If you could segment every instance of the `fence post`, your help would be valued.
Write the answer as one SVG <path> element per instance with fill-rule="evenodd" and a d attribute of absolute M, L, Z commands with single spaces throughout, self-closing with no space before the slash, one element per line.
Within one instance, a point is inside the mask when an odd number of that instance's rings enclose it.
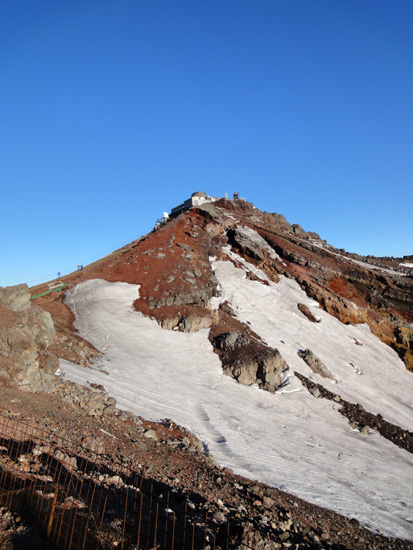
<path fill-rule="evenodd" d="M 50 537 L 53 521 L 56 505 L 58 493 L 58 488 L 56 485 L 54 492 L 53 500 L 48 524 L 47 529 L 47 539 L 51 538 Z"/>

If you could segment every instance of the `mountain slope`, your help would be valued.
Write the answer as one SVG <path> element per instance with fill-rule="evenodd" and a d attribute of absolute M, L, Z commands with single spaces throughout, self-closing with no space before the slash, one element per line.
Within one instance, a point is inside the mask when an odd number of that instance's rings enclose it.
<path fill-rule="evenodd" d="M 227 200 L 186 211 L 143 239 L 66 278 L 65 304 L 56 293 L 35 300 L 51 313 L 57 330 L 54 352 L 59 355 L 64 376 L 84 384 L 101 384 L 116 399 L 119 406 L 152 420 L 170 418 L 195 432 L 220 463 L 245 476 L 255 478 L 351 517 L 384 534 L 413 539 L 413 520 L 411 479 L 413 439 L 411 431 L 413 375 L 405 369 L 412 366 L 412 280 L 409 266 L 393 259 L 360 258 L 334 249 L 316 235 L 289 224 L 281 215 L 262 213 L 245 201 Z M 88 364 L 93 355 L 92 368 L 79 367 L 75 363 Z M 73 317 L 78 334 L 72 330 Z"/>
<path fill-rule="evenodd" d="M 121 406 L 152 420 L 168 417 L 194 431 L 219 462 L 239 473 L 284 489 L 362 521 L 366 525 L 390 535 L 412 538 L 411 480 L 413 462 L 410 449 L 413 380 L 395 351 L 375 337 L 365 323 L 385 341 L 391 342 L 410 361 L 411 280 L 390 261 L 380 269 L 332 250 L 314 234 L 305 234 L 300 228 L 289 226 L 281 217 L 262 213 L 242 201 L 227 201 L 194 209 L 173 220 L 135 246 L 81 274 L 88 281 L 68 292 L 65 299 L 77 318 L 75 326 L 104 356 L 95 362 L 92 372 L 61 361 L 65 376 L 82 383 L 93 382 L 104 385 Z M 403 441 L 399 445 L 360 424 L 357 414 L 351 422 L 339 412 L 344 402 L 363 408 L 397 432 Z M 334 396 L 332 400 L 315 398 L 308 387 L 318 384 Z M 398 334 L 405 334 L 405 344 L 398 344 Z"/>
<path fill-rule="evenodd" d="M 367 323 L 374 334 L 397 351 L 408 368 L 413 368 L 413 300 L 411 269 L 395 259 L 362 258 L 339 251 L 328 245 L 314 233 L 306 233 L 298 226 L 292 226 L 280 215 L 263 213 L 244 201 L 225 200 L 195 208 L 167 223 L 159 230 L 116 257 L 92 266 L 82 275 L 87 278 L 103 276 L 105 280 L 140 284 L 142 298 L 137 306 L 140 311 L 161 321 L 168 320 L 166 325 L 170 327 L 180 312 L 182 318 L 191 314 L 191 306 L 197 306 L 197 316 L 211 317 L 207 310 L 202 309 L 216 290 L 208 258 L 215 254 L 219 258 L 222 246 L 229 244 L 244 257 L 262 269 L 275 282 L 279 274 L 295 279 L 308 295 L 316 299 L 321 307 L 345 323 Z M 266 247 L 248 239 L 245 235 L 246 228 L 252 228 L 268 243 Z M 244 227 L 240 234 L 240 224 Z"/>

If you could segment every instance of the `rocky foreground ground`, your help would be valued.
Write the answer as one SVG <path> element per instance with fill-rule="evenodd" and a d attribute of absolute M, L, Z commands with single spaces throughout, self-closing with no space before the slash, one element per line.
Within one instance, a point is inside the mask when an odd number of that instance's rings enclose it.
<path fill-rule="evenodd" d="M 174 489 L 202 513 L 207 512 L 213 524 L 217 526 L 231 522 L 237 525 L 239 534 L 235 547 L 241 549 L 295 549 L 318 548 L 351 549 L 402 549 L 413 548 L 411 542 L 382 537 L 362 527 L 357 521 L 348 519 L 265 485 L 245 479 L 217 465 L 213 458 L 204 453 L 201 442 L 184 429 L 167 420 L 159 424 L 146 421 L 118 409 L 102 388 L 82 388 L 62 380 L 53 394 L 23 392 L 13 388 L 0 387 L 1 415 L 6 418 L 20 420 L 50 431 L 61 441 L 66 440 L 72 447 L 98 454 L 103 464 L 108 464 L 113 469 L 127 467 L 151 480 Z M 3 507 L 0 511 L 0 549 L 26 548 L 25 543 L 30 536 L 31 548 L 48 548 L 35 526 L 26 523 L 24 517 L 19 517 Z"/>

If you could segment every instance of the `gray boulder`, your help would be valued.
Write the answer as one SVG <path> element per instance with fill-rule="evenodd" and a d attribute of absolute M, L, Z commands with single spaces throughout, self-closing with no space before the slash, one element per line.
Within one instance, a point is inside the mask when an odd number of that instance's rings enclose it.
<path fill-rule="evenodd" d="M 219 350 L 226 351 L 232 351 L 241 346 L 247 345 L 250 341 L 246 336 L 236 331 L 229 333 L 224 333 L 220 335 L 215 339 L 214 344 Z"/>
<path fill-rule="evenodd" d="M 0 304 L 7 309 L 14 311 L 22 311 L 29 307 L 31 303 L 30 301 L 31 297 L 27 284 L 22 284 L 8 287 L 0 287 Z"/>
<path fill-rule="evenodd" d="M 245 231 L 236 229 L 228 231 L 228 236 L 231 243 L 243 254 L 251 258 L 258 260 L 265 260 L 265 256 L 264 249 L 251 239 Z"/>
<path fill-rule="evenodd" d="M 293 224 L 292 226 L 294 234 L 302 237 L 306 237 L 307 235 L 306 231 L 298 224 Z"/>
<path fill-rule="evenodd" d="M 25 284 L 0 289 L 0 314 L 5 325 L 0 332 L 0 377 L 10 385 L 19 387 L 28 391 L 52 391 L 54 387 L 53 376 L 58 362 L 55 354 L 50 354 L 46 357 L 44 353 L 54 340 L 55 332 L 54 325 L 50 314 L 38 306 L 30 303 L 30 292 Z"/>
<path fill-rule="evenodd" d="M 194 315 L 190 315 L 180 320 L 178 326 L 185 332 L 189 333 L 196 332 L 203 329 L 210 327 L 212 323 L 212 319 L 209 317 L 203 317 Z"/>
<path fill-rule="evenodd" d="M 212 342 L 214 346 L 220 355 L 223 366 L 224 373 L 232 377 L 242 384 L 247 385 L 258 383 L 261 388 L 272 391 L 279 387 L 284 381 L 284 372 L 288 369 L 288 365 L 283 359 L 278 350 L 268 347 L 259 341 L 253 341 L 243 334 L 237 331 L 222 334 L 214 338 Z"/>
<path fill-rule="evenodd" d="M 314 373 L 318 374 L 324 378 L 327 378 L 336 381 L 335 377 L 332 374 L 317 356 L 309 349 L 299 350 L 297 354 L 301 357 Z"/>

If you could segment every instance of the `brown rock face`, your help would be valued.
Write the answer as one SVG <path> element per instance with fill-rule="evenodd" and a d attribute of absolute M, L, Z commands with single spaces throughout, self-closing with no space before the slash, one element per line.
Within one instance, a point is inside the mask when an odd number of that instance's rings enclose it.
<path fill-rule="evenodd" d="M 46 360 L 43 355 L 53 342 L 55 331 L 51 315 L 38 306 L 30 303 L 30 294 L 26 285 L 19 285 L 15 287 L 9 287 L 1 289 L 0 296 L 1 305 L 0 306 L 0 376 L 7 384 L 24 388 L 30 391 L 35 391 L 40 388 L 44 390 L 51 390 L 53 386 L 51 376 L 58 363 L 57 357 L 50 353 Z"/>
<path fill-rule="evenodd" d="M 30 301 L 31 295 L 26 284 L 17 285 L 8 287 L 0 287 L 0 304 L 4 306 L 7 309 L 13 311 L 22 311 L 30 306 Z"/>
<path fill-rule="evenodd" d="M 413 329 L 404 327 L 397 327 L 394 332 L 394 335 L 396 342 L 392 341 L 391 344 L 393 348 L 397 351 L 402 358 L 405 363 L 407 368 L 413 372 Z"/>
<path fill-rule="evenodd" d="M 310 312 L 309 308 L 305 304 L 299 303 L 297 306 L 299 310 L 300 311 L 306 316 L 309 321 L 314 322 L 318 322 L 317 318 Z"/>
<path fill-rule="evenodd" d="M 275 272 L 296 279 L 308 295 L 318 301 L 321 307 L 344 323 L 367 323 L 374 334 L 397 351 L 408 369 L 413 370 L 413 355 L 409 343 L 399 335 L 401 330 L 407 333 L 413 328 L 413 279 L 410 272 L 399 265 L 403 259 L 362 257 L 335 249 L 324 241 L 315 233 L 306 233 L 298 226 L 288 228 L 279 222 L 277 216 L 255 210 L 247 217 L 244 210 L 237 212 L 238 222 L 254 228 L 280 257 L 281 261 L 257 255 L 257 250 L 252 250 L 232 237 L 232 243 L 245 258 L 259 267 L 270 277 Z M 234 217 L 235 209 L 232 205 L 230 214 Z"/>
<path fill-rule="evenodd" d="M 279 387 L 284 381 L 283 374 L 288 368 L 288 366 L 281 356 L 278 350 L 266 347 L 264 345 L 252 342 L 242 334 L 236 333 L 226 333 L 215 339 L 216 346 L 221 353 L 220 354 L 223 365 L 224 373 L 234 378 L 240 383 L 246 385 L 250 385 L 256 383 L 265 389 L 273 391 Z"/>

